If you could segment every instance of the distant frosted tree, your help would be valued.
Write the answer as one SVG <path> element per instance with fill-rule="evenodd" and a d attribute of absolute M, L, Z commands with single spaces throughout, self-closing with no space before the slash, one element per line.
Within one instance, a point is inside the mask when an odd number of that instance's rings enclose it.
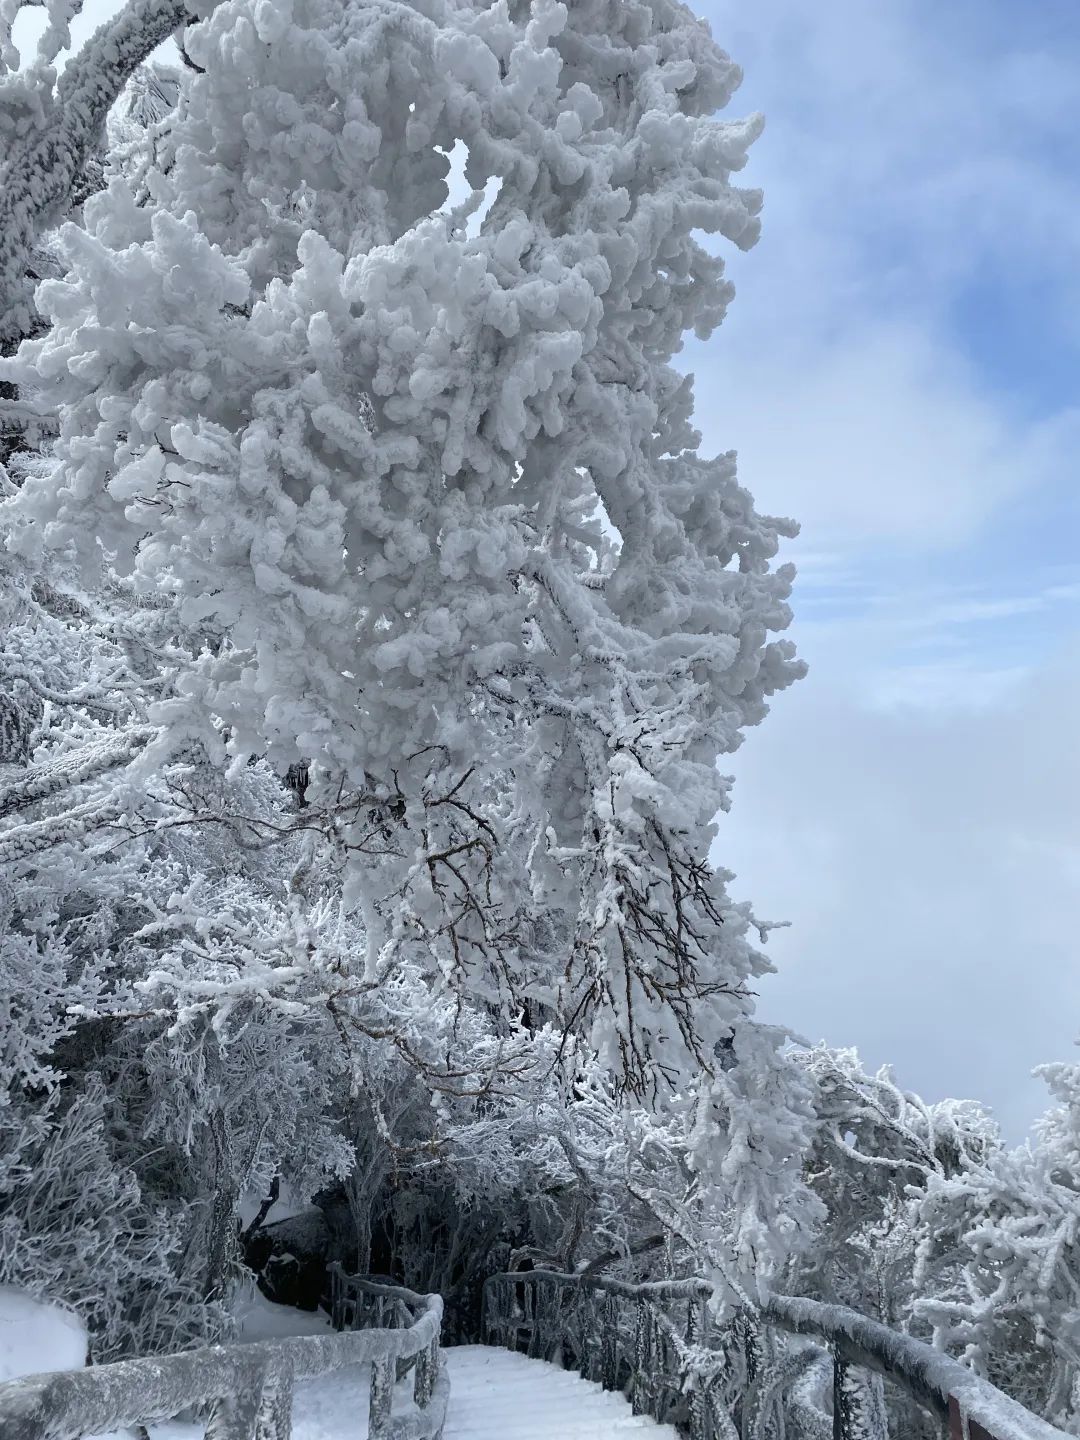
<path fill-rule="evenodd" d="M 1023 1403 L 1071 1434 L 1080 1433 L 1080 1078 L 1080 1065 L 1055 1064 L 1039 1067 L 1056 1103 L 1036 1124 L 1032 1140 L 1014 1149 L 997 1148 L 980 1163 L 934 1179 L 915 1209 L 921 1237 L 916 1274 L 915 1314 L 940 1344 L 955 1351 Z"/>
<path fill-rule="evenodd" d="M 1078 1158 L 1080 1066 L 1059 1064 L 1040 1067 L 1056 1102 L 1037 1124 L 1030 1142 L 1007 1148 L 991 1115 L 975 1101 L 946 1100 L 931 1105 L 899 1087 L 888 1067 L 870 1075 L 854 1051 L 817 1047 L 797 1052 L 795 1059 L 813 1087 L 816 1127 L 807 1162 L 809 1183 L 826 1208 L 815 1245 L 792 1265 L 787 1278 L 794 1290 L 828 1301 L 837 1300 L 955 1354 L 1036 1413 L 1070 1433 L 1080 1433 L 1080 1356 L 1076 1327 L 1080 1279 Z M 821 1410 L 820 1376 L 816 1395 L 792 1394 L 798 1426 Z M 916 1432 L 919 1418 L 894 1394 L 894 1421 L 901 1433 Z"/>

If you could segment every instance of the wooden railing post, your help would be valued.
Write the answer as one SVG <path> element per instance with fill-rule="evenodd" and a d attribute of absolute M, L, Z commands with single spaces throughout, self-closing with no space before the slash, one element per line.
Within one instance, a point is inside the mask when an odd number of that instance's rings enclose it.
<path fill-rule="evenodd" d="M 543 1330 L 543 1322 L 546 1311 L 552 1308 L 552 1302 L 538 1290 L 530 1290 L 527 1305 L 523 1307 L 527 1318 L 532 1319 L 526 1347 L 526 1355 L 531 1359 L 540 1359 L 543 1354 L 544 1335 Z"/>
<path fill-rule="evenodd" d="M 853 1417 L 848 1384 L 848 1364 L 833 1346 L 832 1353 L 833 1396 L 833 1419 L 832 1428 L 833 1440 L 855 1440 L 853 1432 Z"/>
<path fill-rule="evenodd" d="M 293 1382 L 292 1375 L 286 1372 L 279 1375 L 264 1385 L 256 1423 L 256 1440 L 291 1440 L 292 1424 Z"/>
<path fill-rule="evenodd" d="M 531 1358 L 536 1358 L 538 1352 L 536 1348 L 539 1343 L 538 1320 L 542 1302 L 540 1294 L 534 1287 L 526 1285 L 523 1289 L 522 1300 L 522 1319 L 527 1328 L 525 1354 Z"/>
<path fill-rule="evenodd" d="M 691 1440 L 707 1440 L 709 1432 L 710 1412 L 708 1391 L 699 1383 L 695 1383 L 690 1395 L 689 1433 Z"/>
<path fill-rule="evenodd" d="M 418 1408 L 424 1409 L 431 1400 L 438 1372 L 439 1354 L 439 1343 L 436 1338 L 417 1358 L 414 1377 L 414 1399 Z"/>
<path fill-rule="evenodd" d="M 631 1403 L 633 1414 L 647 1413 L 651 1391 L 650 1370 L 652 1361 L 651 1348 L 651 1317 L 648 1302 L 642 1299 L 636 1305 Z"/>
<path fill-rule="evenodd" d="M 205 1432 L 206 1440 L 255 1440 L 263 1389 L 262 1376 L 249 1388 L 219 1397 L 213 1404 Z"/>
<path fill-rule="evenodd" d="M 690 1440 L 706 1440 L 710 1426 L 710 1412 L 706 1387 L 702 1384 L 699 1376 L 693 1375 L 690 1399 Z M 687 1304 L 686 1341 L 688 1347 L 704 1346 L 708 1319 L 707 1302 L 705 1295 L 691 1296 Z"/>
<path fill-rule="evenodd" d="M 972 1418 L 967 1417 L 966 1424 L 955 1396 L 950 1395 L 948 1401 L 948 1440 L 994 1440 L 985 1428 Z"/>
<path fill-rule="evenodd" d="M 831 1350 L 833 1370 L 833 1440 L 888 1440 L 888 1425 L 881 1377 L 848 1361 L 832 1345 Z M 972 1435 L 971 1440 L 991 1440 L 984 1432 L 978 1436 Z"/>
<path fill-rule="evenodd" d="M 691 1297 L 687 1304 L 686 1343 L 690 1346 L 703 1343 L 705 1330 L 707 1312 L 705 1295 Z"/>
<path fill-rule="evenodd" d="M 379 1357 L 371 1363 L 368 1440 L 385 1440 L 389 1434 L 395 1372 L 395 1363 L 392 1357 Z"/>
<path fill-rule="evenodd" d="M 590 1330 L 587 1324 L 583 1321 L 580 1331 L 580 1345 L 578 1370 L 581 1377 L 587 1380 L 597 1380 L 598 1370 L 594 1357 L 594 1347 Z"/>
<path fill-rule="evenodd" d="M 605 1299 L 602 1310 L 602 1325 L 600 1382 L 607 1390 L 616 1390 L 618 1383 L 618 1311 L 617 1302 L 614 1296 L 608 1295 Z"/>
<path fill-rule="evenodd" d="M 736 1332 L 740 1339 L 743 1352 L 745 1377 L 748 1389 L 752 1388 L 756 1382 L 760 1366 L 759 1339 L 756 1326 L 747 1312 L 741 1311 L 735 1322 Z"/>

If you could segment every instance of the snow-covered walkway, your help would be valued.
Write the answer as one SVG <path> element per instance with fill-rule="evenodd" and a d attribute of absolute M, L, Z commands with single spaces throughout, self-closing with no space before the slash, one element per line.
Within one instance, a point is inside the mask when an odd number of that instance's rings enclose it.
<path fill-rule="evenodd" d="M 676 1440 L 676 1431 L 643 1416 L 634 1416 L 625 1398 L 552 1365 L 503 1350 L 481 1346 L 463 1346 L 444 1350 L 450 1374 L 451 1392 L 443 1440 L 624 1440 Z M 298 1385 L 294 1401 L 293 1440 L 363 1440 L 367 1432 L 368 1377 L 366 1369 L 356 1367 Z M 182 1437 L 177 1426 L 168 1438 L 162 1426 L 155 1429 L 155 1440 L 190 1440 L 191 1429 Z M 399 1414 L 407 1403 L 403 1393 L 394 1410 Z"/>
<path fill-rule="evenodd" d="M 443 1440 L 623 1440 L 677 1440 L 675 1430 L 642 1416 L 634 1416 L 626 1399 L 559 1367 L 493 1347 L 463 1346 L 444 1349 L 450 1377 L 450 1398 Z M 367 1367 L 352 1367 L 296 1385 L 293 1415 L 293 1440 L 366 1440 L 369 1379 Z M 241 1338 L 258 1339 L 294 1334 L 324 1332 L 329 1323 L 324 1314 L 308 1314 L 269 1303 L 256 1293 L 238 1308 Z M 154 1427 L 153 1440 L 196 1440 L 191 1426 L 182 1435 L 179 1428 Z M 410 1376 L 400 1387 L 394 1410 L 399 1414 L 409 1405 Z"/>
<path fill-rule="evenodd" d="M 446 1349 L 452 1389 L 443 1440 L 618 1440 L 622 1437 L 638 1437 L 642 1440 L 676 1440 L 676 1431 L 645 1416 L 634 1416 L 625 1398 L 555 1366 L 503 1350 L 478 1345 Z"/>
<path fill-rule="evenodd" d="M 443 1440 L 624 1440 L 678 1440 L 674 1429 L 633 1413 L 625 1398 L 553 1365 L 499 1349 L 479 1345 L 444 1349 L 451 1389 Z M 77 1367 L 85 1357 L 86 1335 L 76 1318 L 57 1308 L 41 1304 L 5 1287 L 0 1287 L 0 1380 L 43 1370 Z M 370 1374 L 366 1366 L 353 1366 L 297 1384 L 294 1399 L 292 1440 L 366 1440 Z M 236 1305 L 239 1339 L 248 1341 L 327 1332 L 329 1321 L 324 1313 L 310 1314 L 271 1303 L 251 1292 Z M 150 1440 L 204 1440 L 202 1425 L 174 1422 L 149 1426 Z M 395 1398 L 395 1413 L 402 1414 L 410 1405 L 411 1377 L 405 1377 Z M 135 1440 L 134 1431 L 122 1431 L 90 1440 Z"/>

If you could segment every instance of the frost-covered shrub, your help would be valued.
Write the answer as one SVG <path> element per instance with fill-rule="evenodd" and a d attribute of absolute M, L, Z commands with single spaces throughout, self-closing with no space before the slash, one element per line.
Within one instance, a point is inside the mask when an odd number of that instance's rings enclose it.
<path fill-rule="evenodd" d="M 73 1067 L 81 1051 L 87 1059 L 86 1026 L 72 1010 L 96 1003 L 107 985 L 107 966 L 100 957 L 83 949 L 84 928 L 70 913 L 72 895 L 44 889 L 39 876 L 0 877 L 0 1279 L 37 1295 L 63 1299 L 80 1313 L 90 1329 L 94 1356 L 105 1359 L 124 1351 L 171 1347 L 213 1334 L 220 1318 L 184 1280 L 178 1254 L 182 1232 L 178 1206 L 162 1209 L 143 1193 L 136 1171 L 119 1152 L 109 1116 L 114 1104 L 99 1070 Z"/>
<path fill-rule="evenodd" d="M 343 1083 L 326 1036 L 331 1022 L 313 1028 L 304 1006 L 278 999 L 261 1014 L 250 999 L 259 986 L 224 986 L 248 957 L 272 966 L 306 951 L 309 919 L 296 934 L 296 901 L 286 886 L 303 842 L 261 849 L 235 815 L 272 827 L 292 816 L 293 800 L 263 764 L 227 781 L 190 750 L 165 767 L 132 768 L 159 731 L 147 721 L 147 706 L 162 689 L 160 609 L 142 605 L 119 583 L 85 593 L 59 556 L 36 566 L 10 560 L 0 575 L 0 678 L 11 708 L 23 716 L 20 747 L 0 761 L 0 1115 L 2 1146 L 0 1279 L 73 1304 L 88 1324 L 96 1357 L 184 1344 L 218 1334 L 225 1320 L 219 1301 L 235 1258 L 235 1195 L 279 1172 L 313 1188 L 347 1164 L 348 1148 L 337 1136 L 332 1092 Z M 173 976 L 183 977 L 184 1014 Z M 218 1001 L 211 1025 L 207 997 Z"/>
<path fill-rule="evenodd" d="M 1077 1144 L 1080 1088 L 1080 1066 L 1059 1064 L 1040 1067 L 1056 1103 L 1036 1126 L 1032 1141 L 1013 1150 L 997 1149 L 982 1163 L 932 1183 L 916 1207 L 922 1237 L 916 1283 L 915 1315 L 932 1329 L 937 1341 L 958 1353 L 1020 1401 L 1070 1433 L 1080 1433 L 1080 1149 Z"/>
<path fill-rule="evenodd" d="M 101 1362 L 124 1354 L 176 1349 L 217 1337 L 225 1317 L 184 1279 L 180 1253 L 183 1241 L 182 1215 L 176 1207 L 164 1215 L 143 1195 L 136 1173 L 121 1162 L 112 1147 L 104 1086 L 97 1079 L 87 1082 L 74 1097 L 57 1091 L 38 1104 L 10 1094 L 0 1110 L 0 1278 L 37 1296 L 62 1299 L 79 1313 L 88 1326 L 92 1356 Z"/>

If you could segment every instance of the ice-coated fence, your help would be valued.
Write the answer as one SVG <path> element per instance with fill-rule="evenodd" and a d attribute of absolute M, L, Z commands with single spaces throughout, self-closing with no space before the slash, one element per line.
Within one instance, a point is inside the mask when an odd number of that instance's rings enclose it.
<path fill-rule="evenodd" d="M 822 1365 L 831 1370 L 832 1414 L 804 1409 L 807 1432 L 814 1432 L 813 1415 L 832 1440 L 887 1440 L 887 1419 L 878 1375 L 892 1382 L 924 1418 L 923 1427 L 956 1440 L 1069 1440 L 1063 1434 L 944 1353 L 847 1308 L 795 1297 L 772 1296 L 755 1317 L 740 1313 L 731 1324 L 716 1325 L 707 1305 L 713 1287 L 701 1279 L 632 1284 L 594 1275 L 533 1270 L 491 1276 L 484 1287 L 484 1339 L 579 1371 L 585 1377 L 627 1392 L 635 1411 L 673 1425 L 691 1440 L 759 1440 L 776 1429 L 770 1422 L 777 1405 Z M 774 1344 L 777 1331 L 802 1339 L 783 1348 Z"/>
<path fill-rule="evenodd" d="M 635 1412 L 675 1426 L 690 1440 L 762 1440 L 775 1433 L 781 1408 L 799 1408 L 799 1433 L 826 1440 L 888 1440 L 882 1376 L 909 1411 L 900 1415 L 897 1433 L 914 1436 L 944 1432 L 952 1440 L 1069 1440 L 1065 1436 L 950 1357 L 845 1307 L 774 1295 L 752 1316 L 746 1311 L 719 1325 L 709 1308 L 710 1284 L 698 1279 L 632 1284 L 593 1274 L 531 1271 L 492 1275 L 483 1287 L 483 1339 L 572 1369 L 612 1390 L 626 1390 Z M 226 1345 L 20 1379 L 0 1386 L 0 1440 L 68 1440 L 193 1412 L 208 1416 L 206 1440 L 289 1440 L 294 1383 L 352 1365 L 369 1365 L 369 1434 L 372 1440 L 439 1440 L 448 1408 L 449 1382 L 440 1347 L 442 1299 L 347 1274 L 335 1264 L 329 1268 L 326 1301 L 336 1333 Z M 398 1387 L 412 1373 L 411 1397 Z"/>
<path fill-rule="evenodd" d="M 372 1440 L 435 1440 L 442 1429 L 450 1389 L 440 1351 L 442 1299 L 349 1276 L 334 1265 L 329 1274 L 331 1316 L 338 1333 L 213 1346 L 175 1354 L 123 1361 L 84 1369 L 36 1375 L 0 1384 L 0 1435 L 5 1440 L 73 1440 L 127 1426 L 172 1419 L 190 1410 L 208 1411 L 207 1440 L 290 1440 L 293 1384 L 351 1365 L 370 1365 L 369 1434 Z M 412 1401 L 394 1416 L 395 1385 L 413 1371 Z"/>

